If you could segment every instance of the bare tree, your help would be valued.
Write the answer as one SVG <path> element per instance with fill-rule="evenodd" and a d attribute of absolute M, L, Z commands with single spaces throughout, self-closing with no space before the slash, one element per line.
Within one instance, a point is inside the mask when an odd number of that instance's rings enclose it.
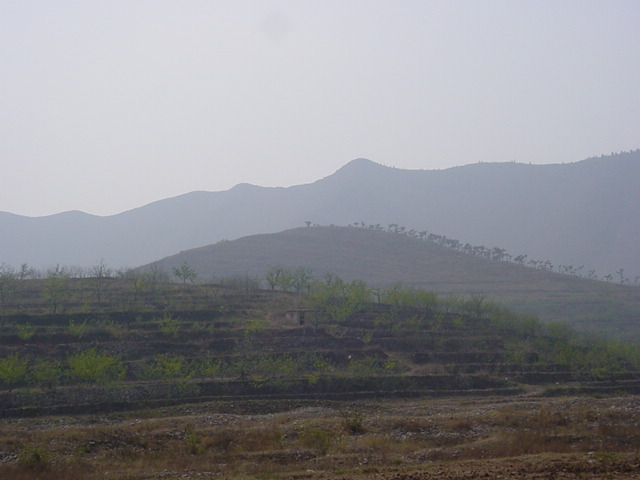
<path fill-rule="evenodd" d="M 0 266 L 0 312 L 4 314 L 6 307 L 7 301 L 14 289 L 18 277 L 14 269 L 9 265 L 2 263 Z"/>
<path fill-rule="evenodd" d="M 112 270 L 105 265 L 104 260 L 101 260 L 98 264 L 94 265 L 90 271 L 92 280 L 93 280 L 94 288 L 96 298 L 96 302 L 100 302 L 102 300 L 102 296 L 105 289 L 107 280 L 112 277 Z"/>
<path fill-rule="evenodd" d="M 49 304 L 50 312 L 54 314 L 58 312 L 58 309 L 67 298 L 69 293 L 67 289 L 68 274 L 64 267 L 57 265 L 56 266 L 48 270 L 43 293 Z"/>

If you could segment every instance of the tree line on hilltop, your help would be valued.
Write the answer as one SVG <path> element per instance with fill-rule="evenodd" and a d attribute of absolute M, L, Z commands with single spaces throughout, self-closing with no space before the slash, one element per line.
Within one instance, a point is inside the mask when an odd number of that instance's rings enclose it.
<path fill-rule="evenodd" d="M 384 226 L 380 224 L 367 224 L 363 222 L 355 222 L 348 225 L 348 227 L 366 229 L 378 231 L 384 231 L 416 239 L 464 253 L 486 259 L 503 262 L 508 262 L 541 270 L 595 280 L 610 282 L 614 281 L 623 285 L 633 285 L 638 286 L 640 282 L 640 275 L 635 276 L 633 282 L 626 275 L 623 267 L 614 272 L 603 275 L 598 273 L 595 269 L 585 270 L 584 265 L 577 266 L 560 264 L 555 265 L 549 260 L 539 260 L 530 258 L 525 254 L 513 255 L 503 248 L 497 247 L 487 247 L 483 245 L 473 245 L 469 243 L 464 243 L 456 239 L 422 230 L 410 229 L 395 223 Z M 307 227 L 322 227 L 307 220 L 305 223 Z"/>

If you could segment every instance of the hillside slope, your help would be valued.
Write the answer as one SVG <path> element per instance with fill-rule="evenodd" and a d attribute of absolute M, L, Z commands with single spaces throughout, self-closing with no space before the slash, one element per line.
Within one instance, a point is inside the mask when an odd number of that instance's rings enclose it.
<path fill-rule="evenodd" d="M 301 266 L 311 268 L 317 278 L 330 272 L 347 280 L 364 279 L 370 286 L 388 286 L 399 282 L 443 294 L 468 295 L 482 295 L 505 304 L 517 310 L 536 314 L 545 320 L 569 321 L 584 330 L 637 336 L 640 313 L 640 296 L 638 287 L 616 285 L 530 268 L 512 263 L 489 260 L 402 235 L 362 228 L 346 227 L 303 227 L 274 234 L 259 234 L 182 252 L 158 261 L 159 265 L 169 272 L 185 262 L 197 271 L 202 279 L 249 275 L 262 277 L 268 268 L 279 265 L 292 269 Z"/>
<path fill-rule="evenodd" d="M 640 149 L 633 152 L 568 164 L 528 165 L 512 163 L 476 164 L 439 171 L 393 169 L 362 159 L 352 161 L 332 175 L 313 183 L 286 188 L 266 188 L 243 184 L 223 192 L 195 192 L 157 202 L 113 216 L 98 217 L 76 212 L 33 218 L 0 213 L 0 261 L 15 265 L 26 262 L 35 267 L 47 267 L 54 264 L 93 266 L 101 260 L 112 266 L 139 265 L 178 251 L 258 233 L 271 233 L 312 223 L 345 225 L 354 222 L 386 225 L 394 223 L 447 236 L 477 245 L 505 247 L 511 254 L 526 254 L 540 260 L 597 270 L 602 275 L 622 269 L 632 282 L 640 272 L 640 213 L 636 207 L 640 202 L 640 191 L 635 184 L 640 176 Z"/>

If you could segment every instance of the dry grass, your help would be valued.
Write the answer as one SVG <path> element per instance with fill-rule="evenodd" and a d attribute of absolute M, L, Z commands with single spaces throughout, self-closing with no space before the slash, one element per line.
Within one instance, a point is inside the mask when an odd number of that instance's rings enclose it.
<path fill-rule="evenodd" d="M 462 402 L 450 399 L 370 403 L 357 406 L 332 404 L 332 408 L 300 408 L 278 414 L 234 415 L 195 411 L 191 415 L 171 416 L 171 411 L 155 412 L 157 416 L 107 418 L 103 417 L 50 417 L 32 421 L 6 420 L 0 424 L 0 479 L 87 479 L 110 478 L 117 479 L 192 478 L 218 476 L 225 478 L 280 478 L 291 476 L 298 478 L 321 478 L 324 474 L 347 473 L 354 478 L 372 471 L 389 472 L 399 469 L 431 468 L 435 462 L 468 461 L 560 454 L 596 455 L 597 462 L 611 461 L 640 450 L 640 397 L 627 396 L 607 399 L 580 398 L 564 399 L 473 399 Z M 362 429 L 357 432 L 350 431 L 345 421 L 357 411 Z"/>

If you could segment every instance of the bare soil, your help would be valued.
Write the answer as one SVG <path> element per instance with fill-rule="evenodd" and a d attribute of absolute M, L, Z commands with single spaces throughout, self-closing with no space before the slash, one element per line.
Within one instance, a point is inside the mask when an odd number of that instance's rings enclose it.
<path fill-rule="evenodd" d="M 26 419 L 15 418 L 0 421 L 0 479 L 58 479 L 67 478 L 132 480 L 217 478 L 222 479 L 343 479 L 417 480 L 436 479 L 640 479 L 640 396 L 628 395 L 599 398 L 591 396 L 544 398 L 532 393 L 515 397 L 437 398 L 344 402 L 285 400 L 277 402 L 253 401 L 203 403 L 120 414 L 55 416 Z"/>

